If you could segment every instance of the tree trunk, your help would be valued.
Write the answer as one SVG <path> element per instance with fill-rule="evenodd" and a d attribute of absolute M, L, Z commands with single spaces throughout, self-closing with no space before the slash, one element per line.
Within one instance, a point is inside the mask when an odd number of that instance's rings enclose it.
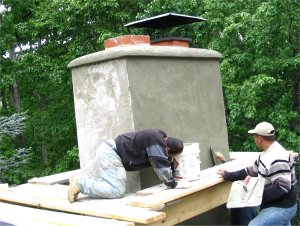
<path fill-rule="evenodd" d="M 16 76 L 16 72 L 13 72 L 13 83 L 11 87 L 11 95 L 14 107 L 16 113 L 20 113 L 21 109 L 20 104 L 20 99 L 18 87 Z M 25 140 L 24 135 L 22 132 L 18 137 L 18 144 L 19 148 L 24 148 L 25 146 Z M 14 62 L 16 62 L 16 55 L 15 50 L 16 49 L 12 48 L 11 53 L 11 60 Z"/>
<path fill-rule="evenodd" d="M 11 87 L 11 95 L 15 111 L 15 112 L 19 113 L 20 111 L 20 98 L 18 90 L 18 86 L 16 78 L 16 72 L 13 72 L 13 83 Z M 12 62 L 16 63 L 16 57 L 15 48 L 12 48 L 11 53 L 11 58 Z"/>
<path fill-rule="evenodd" d="M 3 112 L 3 113 L 7 113 L 8 111 L 8 105 L 6 99 L 5 93 L 2 89 L 0 94 L 1 96 L 1 101 Z"/>
<path fill-rule="evenodd" d="M 45 144 L 44 143 L 44 131 L 42 127 L 42 132 L 41 130 L 40 135 L 42 143 L 41 147 L 42 153 L 41 152 L 42 156 L 42 159 L 44 164 L 48 164 L 47 157 L 47 148 Z M 38 110 L 40 112 L 44 111 L 43 110 L 43 102 L 42 98 L 36 90 L 35 91 L 34 89 L 33 94 L 37 102 Z"/>
<path fill-rule="evenodd" d="M 300 71 L 296 74 L 293 86 L 292 101 L 292 108 L 293 110 L 298 112 L 299 116 L 300 115 Z M 300 130 L 299 128 L 300 122 L 300 118 L 298 117 L 296 120 L 295 118 L 296 122 L 292 124 L 295 125 L 297 125 L 298 130 Z"/>
<path fill-rule="evenodd" d="M 42 147 L 42 156 L 43 162 L 44 164 L 48 164 L 47 155 L 47 149 L 45 144 L 43 144 Z"/>

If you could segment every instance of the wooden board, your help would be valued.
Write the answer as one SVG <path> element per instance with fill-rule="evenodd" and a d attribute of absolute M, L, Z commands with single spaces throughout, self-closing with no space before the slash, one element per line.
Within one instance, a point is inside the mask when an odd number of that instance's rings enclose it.
<path fill-rule="evenodd" d="M 135 222 L 136 225 L 173 225 L 222 204 L 226 202 L 230 182 L 226 182 L 217 174 L 217 170 L 221 168 L 231 171 L 240 169 L 252 164 L 257 156 L 253 154 L 247 156 L 241 155 L 235 160 L 201 171 L 201 176 L 199 180 L 191 182 L 192 187 L 188 189 L 166 189 L 161 185 L 157 185 L 140 191 L 136 194 L 127 194 L 125 198 L 112 200 L 104 199 L 90 199 L 85 196 L 80 194 L 77 202 L 70 204 L 67 199 L 67 192 L 68 186 L 64 185 L 68 183 L 69 176 L 78 172 L 78 170 L 49 176 L 40 178 L 34 178 L 26 184 L 10 188 L 5 192 L 0 193 L 0 201 L 13 203 L 35 207 L 38 207 L 78 214 L 103 218 L 114 219 L 127 222 Z M 223 193 L 218 195 L 215 191 Z"/>
<path fill-rule="evenodd" d="M 235 160 L 233 159 L 248 158 L 258 158 L 259 154 L 261 154 L 261 152 L 230 152 L 230 159 Z M 288 153 L 295 158 L 300 155 L 298 154 L 300 153 L 295 152 L 291 150 L 287 150 Z"/>
<path fill-rule="evenodd" d="M 244 158 L 253 158 L 251 159 L 256 158 L 254 159 L 258 158 L 258 157 L 261 152 L 230 152 L 230 159 L 232 160 Z"/>
<path fill-rule="evenodd" d="M 0 203 L 0 207 L 1 211 L 0 216 L 0 226 L 2 222 L 8 223 L 14 225 L 43 226 L 58 225 L 79 226 L 86 225 L 90 226 L 95 225 L 124 226 L 134 226 L 135 224 L 131 222 L 120 221 L 87 216 L 71 214 L 60 212 L 51 211 L 32 208 L 21 206 L 5 203 Z"/>
<path fill-rule="evenodd" d="M 0 192 L 4 192 L 8 190 L 8 183 L 4 183 L 6 184 L 0 184 Z"/>
<path fill-rule="evenodd" d="M 155 193 L 147 195 L 142 196 L 138 194 L 134 199 L 130 201 L 130 205 L 138 207 L 155 208 L 189 195 L 199 191 L 216 185 L 224 182 L 224 179 L 217 173 L 218 169 L 235 170 L 240 169 L 253 164 L 255 157 L 253 158 L 244 158 L 238 159 L 201 171 L 201 175 L 199 180 L 194 181 L 190 182 L 193 187 L 186 189 L 170 189 L 159 191 Z M 143 190 L 139 192 L 140 194 Z"/>
<path fill-rule="evenodd" d="M 151 223 L 165 218 L 166 217 L 165 213 L 152 211 L 148 209 L 140 208 L 127 205 L 128 201 L 133 196 L 128 196 L 121 199 L 90 199 L 80 193 L 78 202 L 70 204 L 67 199 L 67 192 L 68 186 L 64 185 L 58 185 L 24 184 L 16 187 L 9 188 L 7 192 L 0 193 L 0 201 L 45 208 L 73 213 L 120 220 L 145 224 Z"/>
<path fill-rule="evenodd" d="M 191 194 L 201 190 L 215 185 L 219 183 L 223 182 L 223 178 L 219 177 L 220 176 L 217 176 L 213 177 L 207 177 L 207 178 L 191 182 L 192 186 L 191 188 L 187 189 L 171 189 L 165 190 L 160 192 L 145 196 L 136 196 L 135 199 L 130 202 L 130 205 L 140 207 L 154 208 L 163 204 L 167 204 L 183 197 Z"/>
<path fill-rule="evenodd" d="M 136 195 L 139 196 L 145 196 L 154 194 L 168 189 L 170 188 L 168 187 L 167 186 L 163 184 L 158 184 L 160 185 L 156 185 L 142 190 L 136 192 Z"/>
<path fill-rule="evenodd" d="M 188 219 L 192 218 L 196 216 L 219 206 L 226 203 L 229 191 L 231 186 L 231 182 L 223 182 L 216 185 L 202 190 L 189 195 L 179 199 L 174 202 L 165 205 L 165 206 L 162 210 L 167 214 L 167 218 L 162 221 L 158 223 L 152 224 L 154 225 L 167 226 L 165 225 L 171 226 L 176 225 Z M 152 226 L 151 224 L 146 226 Z"/>
<path fill-rule="evenodd" d="M 61 184 L 68 184 L 69 182 L 69 177 L 72 175 L 77 174 L 81 171 L 79 170 L 72 170 L 74 171 L 70 171 L 61 173 L 48 176 L 42 177 L 36 177 L 29 180 L 28 179 L 28 183 L 33 184 L 42 184 L 46 185 Z"/>

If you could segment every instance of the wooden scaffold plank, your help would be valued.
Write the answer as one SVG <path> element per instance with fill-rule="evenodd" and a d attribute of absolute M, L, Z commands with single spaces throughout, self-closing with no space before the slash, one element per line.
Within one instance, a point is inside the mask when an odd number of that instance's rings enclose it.
<path fill-rule="evenodd" d="M 9 188 L 8 191 L 0 193 L 0 201 L 13 203 L 44 208 L 61 211 L 86 215 L 120 220 L 145 224 L 151 223 L 165 218 L 166 217 L 165 213 L 161 212 L 152 211 L 148 209 L 135 207 L 126 204 L 131 197 L 125 197 L 121 199 L 91 199 L 81 194 L 79 194 L 77 202 L 70 204 L 67 199 L 67 192 L 68 186 L 59 184 L 53 185 L 29 184 L 24 184 L 18 186 Z"/>
<path fill-rule="evenodd" d="M 128 222 L 101 218 L 66 213 L 62 212 L 58 212 L 27 207 L 5 203 L 0 202 L 0 207 L 1 211 L 0 216 L 0 222 L 14 225 L 31 226 L 42 226 L 59 225 L 78 226 L 87 225 L 91 226 L 96 225 L 125 226 L 132 226 L 136 225 L 132 222 Z"/>

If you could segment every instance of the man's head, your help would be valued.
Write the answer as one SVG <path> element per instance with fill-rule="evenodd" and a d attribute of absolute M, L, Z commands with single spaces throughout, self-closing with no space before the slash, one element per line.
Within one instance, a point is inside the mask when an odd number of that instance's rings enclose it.
<path fill-rule="evenodd" d="M 168 149 L 168 153 L 171 155 L 176 155 L 182 153 L 183 149 L 183 142 L 179 139 L 172 137 L 167 137 L 166 141 L 167 143 Z"/>
<path fill-rule="evenodd" d="M 254 135 L 255 144 L 261 149 L 264 150 L 268 149 L 268 148 L 272 142 L 273 143 L 276 139 L 275 132 L 273 125 L 267 122 L 262 122 L 258 124 L 257 124 L 255 128 L 251 130 L 248 131 L 249 134 Z"/>

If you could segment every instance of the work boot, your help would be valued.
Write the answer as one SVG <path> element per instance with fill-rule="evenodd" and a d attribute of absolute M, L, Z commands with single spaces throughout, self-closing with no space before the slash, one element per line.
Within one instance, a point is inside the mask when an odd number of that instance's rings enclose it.
<path fill-rule="evenodd" d="M 80 193 L 80 189 L 77 183 L 77 177 L 74 175 L 72 175 L 69 179 L 68 197 L 69 202 L 72 203 L 76 200 L 79 193 Z"/>

